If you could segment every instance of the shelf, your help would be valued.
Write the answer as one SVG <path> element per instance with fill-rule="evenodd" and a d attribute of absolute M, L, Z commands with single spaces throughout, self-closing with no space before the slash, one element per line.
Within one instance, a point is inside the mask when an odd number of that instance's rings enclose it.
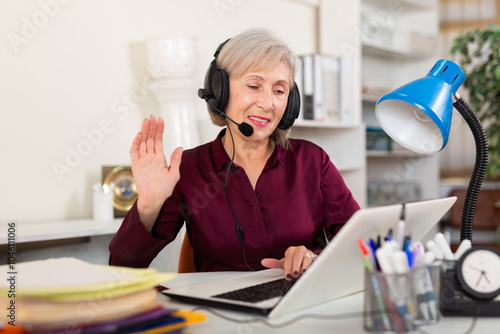
<path fill-rule="evenodd" d="M 370 102 L 374 103 L 378 102 L 378 101 L 385 93 L 383 94 L 362 94 L 362 101 L 366 102 Z"/>
<path fill-rule="evenodd" d="M 288 0 L 288 1 L 301 3 L 307 5 L 309 5 L 313 7 L 319 7 L 319 0 Z"/>
<path fill-rule="evenodd" d="M 363 54 L 368 55 L 380 57 L 390 57 L 394 59 L 405 60 L 413 60 L 424 59 L 435 56 L 434 54 L 425 53 L 421 53 L 400 47 L 399 48 L 394 46 L 389 45 L 385 45 L 379 44 L 373 41 L 364 40 L 362 43 Z"/>
<path fill-rule="evenodd" d="M 436 7 L 436 0 L 421 0 L 417 1 L 413 0 L 400 0 L 396 2 L 402 5 L 411 10 L 434 10 Z M 367 3 L 370 3 L 380 7 L 384 6 L 387 7 L 396 5 L 389 0 L 363 0 Z M 394 9 L 397 10 L 397 7 Z"/>
<path fill-rule="evenodd" d="M 438 0 L 399 0 L 395 2 L 390 0 L 362 0 L 361 14 L 364 20 L 361 24 L 361 41 L 362 63 L 362 121 L 369 126 L 380 126 L 377 120 L 375 111 L 378 100 L 384 95 L 426 73 L 432 65 L 439 49 L 438 10 Z M 410 151 L 395 142 L 390 146 L 373 146 L 368 142 L 369 147 L 378 148 L 393 148 L 387 151 L 367 150 L 365 155 L 366 169 L 366 176 L 368 183 L 380 180 L 403 182 L 415 182 L 420 185 L 422 198 L 435 198 L 439 196 L 439 155 L 425 155 Z M 391 15 L 386 21 L 382 21 L 382 14 Z"/>
<path fill-rule="evenodd" d="M 367 157 L 372 158 L 388 158 L 409 157 L 418 157 L 423 155 L 421 154 L 410 151 L 382 151 L 368 150 L 366 153 Z"/>
<path fill-rule="evenodd" d="M 339 172 L 342 173 L 353 172 L 362 171 L 363 167 L 362 166 L 350 165 L 335 165 Z"/>
<path fill-rule="evenodd" d="M 90 219 L 70 220 L 47 222 L 42 222 L 16 223 L 16 229 L 15 242 L 16 244 L 28 242 L 32 242 L 53 240 L 104 235 L 115 234 L 124 219 L 122 218 L 107 222 L 100 222 Z M 0 245 L 4 245 L 8 244 L 7 235 L 4 231 L 8 231 L 6 222 L 5 224 L 0 224 L 2 233 L 0 233 Z"/>
<path fill-rule="evenodd" d="M 352 129 L 357 127 L 358 126 L 354 124 L 340 123 L 327 122 L 327 121 L 323 122 L 311 120 L 298 120 L 294 123 L 293 127 L 298 127 L 305 128 L 309 127 L 316 128 L 322 128 L 329 129 L 327 128 L 336 129 Z"/>

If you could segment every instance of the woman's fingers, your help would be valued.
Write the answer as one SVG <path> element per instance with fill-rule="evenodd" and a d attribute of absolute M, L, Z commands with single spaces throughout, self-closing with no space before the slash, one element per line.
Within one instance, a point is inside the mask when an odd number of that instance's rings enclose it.
<path fill-rule="evenodd" d="M 146 141 L 146 152 L 149 153 L 155 153 L 154 147 L 155 143 L 155 136 L 157 125 L 155 116 L 151 115 L 150 118 L 149 123 L 149 127 L 147 136 Z"/>
<path fill-rule="evenodd" d="M 130 149 L 129 153 L 131 157 L 132 161 L 134 161 L 138 159 L 139 157 L 139 151 L 140 145 L 142 141 L 142 134 L 143 133 L 139 132 L 134 139 L 134 140 Z"/>
<path fill-rule="evenodd" d="M 311 252 L 307 252 L 303 257 L 302 262 L 301 273 L 302 275 L 305 271 L 312 263 L 316 257 L 317 255 Z"/>
<path fill-rule="evenodd" d="M 293 256 L 295 252 L 294 249 L 296 247 L 290 247 L 285 251 L 285 256 L 283 260 L 283 265 L 284 275 L 287 280 L 291 280 L 292 278 L 292 268 Z"/>
<path fill-rule="evenodd" d="M 292 266 L 291 273 L 294 278 L 297 278 L 301 276 L 303 263 L 305 253 L 302 250 L 298 249 L 293 256 Z M 303 248 L 307 251 L 307 249 Z"/>
<path fill-rule="evenodd" d="M 285 253 L 285 257 L 280 260 L 275 259 L 271 258 L 265 258 L 260 261 L 262 265 L 267 268 L 278 268 L 283 269 L 285 278 L 289 280 L 300 277 L 305 271 L 312 263 L 317 256 L 317 255 L 310 251 L 304 246 L 292 246 L 287 249 Z"/>
<path fill-rule="evenodd" d="M 285 253 L 284 266 L 284 274 L 287 279 L 298 278 L 311 264 L 315 258 L 315 254 L 307 249 L 305 246 L 295 246 L 289 247 Z"/>
<path fill-rule="evenodd" d="M 274 268 L 283 269 L 283 259 L 281 260 L 279 260 L 271 258 L 265 258 L 261 260 L 261 263 L 264 267 L 269 268 Z"/>
<path fill-rule="evenodd" d="M 163 152 L 163 139 L 164 125 L 164 121 L 162 117 L 158 118 L 158 122 L 156 128 L 154 144 L 155 146 L 154 148 L 155 152 Z"/>
<path fill-rule="evenodd" d="M 181 147 L 177 147 L 172 154 L 171 157 L 169 169 L 177 172 L 179 169 L 181 163 L 183 148 Z"/>
<path fill-rule="evenodd" d="M 149 153 L 151 154 L 158 153 L 163 153 L 163 134 L 165 126 L 164 121 L 161 117 L 157 120 L 155 116 L 151 115 L 149 119 L 147 117 L 142 123 L 140 132 L 135 138 L 130 150 L 131 157 L 136 159 L 141 157 Z"/>
<path fill-rule="evenodd" d="M 150 124 L 149 119 L 145 118 L 143 122 L 141 128 L 140 135 L 141 133 L 141 140 L 139 144 L 139 147 L 138 152 L 139 156 L 146 154 L 147 150 L 145 141 L 146 141 L 149 131 Z"/>

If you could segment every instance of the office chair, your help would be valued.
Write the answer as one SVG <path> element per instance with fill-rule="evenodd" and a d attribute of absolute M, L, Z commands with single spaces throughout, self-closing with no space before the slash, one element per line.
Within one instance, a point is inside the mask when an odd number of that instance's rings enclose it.
<path fill-rule="evenodd" d="M 197 272 L 194 263 L 194 254 L 193 249 L 190 243 L 187 233 L 186 233 L 183 240 L 180 251 L 179 261 L 178 268 L 178 273 L 186 273 Z"/>
<path fill-rule="evenodd" d="M 473 220 L 473 245 L 489 245 L 500 249 L 500 189 L 480 189 Z M 464 199 L 466 194 L 466 188 L 458 188 L 450 190 L 450 196 L 457 196 L 457 202 L 450 210 L 448 223 L 446 228 L 455 229 L 460 229 Z M 453 250 L 457 248 L 459 241 L 453 238 L 450 243 Z"/>

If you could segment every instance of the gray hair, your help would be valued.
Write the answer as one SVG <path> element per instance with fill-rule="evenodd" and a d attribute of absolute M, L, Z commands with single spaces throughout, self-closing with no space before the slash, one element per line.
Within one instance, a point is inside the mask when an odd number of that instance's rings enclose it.
<path fill-rule="evenodd" d="M 296 68 L 297 57 L 289 47 L 280 39 L 268 30 L 260 28 L 254 28 L 246 31 L 230 39 L 223 47 L 217 59 L 217 66 L 228 73 L 229 77 L 240 78 L 249 70 L 264 70 L 271 69 L 282 60 L 290 69 L 290 89 L 293 88 Z M 276 128 L 271 137 L 281 147 L 288 150 L 290 147 L 288 139 L 290 134 L 290 129 L 283 130 Z M 225 119 L 222 117 L 213 113 L 209 113 L 213 124 L 220 126 L 226 125 Z"/>

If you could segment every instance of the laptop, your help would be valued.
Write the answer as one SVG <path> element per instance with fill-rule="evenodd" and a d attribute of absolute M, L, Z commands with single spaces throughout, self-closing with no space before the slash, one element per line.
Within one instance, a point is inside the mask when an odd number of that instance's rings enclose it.
<path fill-rule="evenodd" d="M 295 281 L 289 290 L 282 296 L 256 302 L 241 301 L 225 298 L 227 292 L 242 289 L 249 286 L 258 285 L 275 280 L 284 281 L 282 269 L 269 269 L 256 272 L 250 272 L 230 277 L 164 290 L 164 294 L 176 300 L 201 305 L 228 308 L 235 310 L 248 311 L 273 318 L 345 296 L 364 290 L 364 266 L 360 250 L 357 243 L 358 238 L 368 239 L 386 235 L 389 229 L 395 230 L 402 211 L 402 204 L 367 208 L 358 210 L 330 242 L 303 275 Z M 405 203 L 406 219 L 406 232 L 411 234 L 413 240 L 421 240 L 444 215 L 456 201 L 456 196 L 437 199 Z"/>

